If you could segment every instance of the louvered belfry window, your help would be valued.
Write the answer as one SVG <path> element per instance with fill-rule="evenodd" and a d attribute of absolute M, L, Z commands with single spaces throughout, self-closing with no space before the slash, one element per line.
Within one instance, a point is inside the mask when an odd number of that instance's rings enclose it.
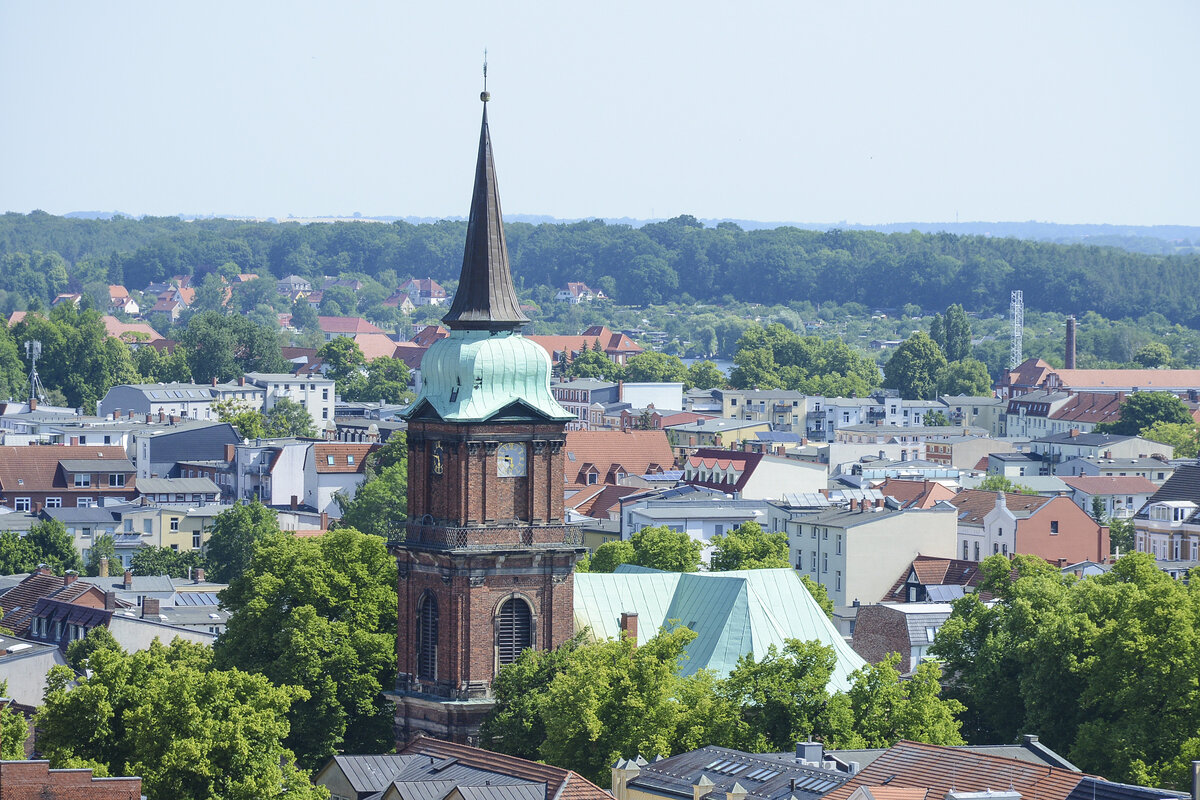
<path fill-rule="evenodd" d="M 417 675 L 419 679 L 436 680 L 438 630 L 438 610 L 436 598 L 432 595 L 426 595 L 422 600 L 418 613 L 417 636 Z"/>
<path fill-rule="evenodd" d="M 532 624 L 530 606 L 523 600 L 512 598 L 503 603 L 499 611 L 497 626 L 497 644 L 499 664 L 504 665 L 515 662 L 523 650 L 532 645 Z"/>

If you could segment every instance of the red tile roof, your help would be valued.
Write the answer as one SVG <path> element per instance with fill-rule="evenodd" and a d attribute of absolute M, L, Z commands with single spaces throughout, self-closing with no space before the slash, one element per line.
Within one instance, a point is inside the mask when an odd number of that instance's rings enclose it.
<path fill-rule="evenodd" d="M 918 481 L 889 478 L 877 487 L 883 494 L 892 497 L 901 502 L 902 508 L 926 509 L 930 508 L 938 502 L 951 500 L 956 494 L 953 490 L 935 481 Z"/>
<path fill-rule="evenodd" d="M 905 587 L 910 572 L 915 573 L 917 580 L 924 586 L 951 585 L 976 586 L 980 583 L 979 564 L 974 562 L 921 555 L 918 555 L 904 571 L 882 599 L 881 602 L 907 602 Z M 981 594 L 981 599 L 989 599 L 991 595 Z"/>
<path fill-rule="evenodd" d="M 383 357 L 393 357 L 396 351 L 397 343 L 385 334 L 379 333 L 364 333 L 353 336 L 354 340 L 368 362 Z"/>
<path fill-rule="evenodd" d="M 379 448 L 379 444 L 363 443 L 320 442 L 313 445 L 316 473 L 361 473 L 364 469 L 366 457 L 374 450 Z M 334 463 L 328 463 L 331 456 Z"/>
<path fill-rule="evenodd" d="M 949 791 L 970 792 L 1009 786 L 1022 796 L 1042 800 L 1065 800 L 1084 777 L 1083 773 L 1039 765 L 1024 761 L 949 747 L 924 744 L 902 740 L 875 759 L 850 780 L 823 796 L 822 800 L 846 800 L 859 787 L 887 786 L 891 788 L 929 789 L 934 797 L 944 797 Z"/>
<path fill-rule="evenodd" d="M 997 492 L 981 490 L 968 489 L 958 492 L 949 502 L 960 510 L 959 522 L 971 525 L 983 525 L 983 519 L 996 505 Z M 1026 495 L 1014 493 L 1004 493 L 1006 506 L 1016 517 L 1029 516 L 1054 498 L 1035 495 Z"/>
<path fill-rule="evenodd" d="M 671 448 L 664 432 L 632 430 L 628 431 L 568 431 L 566 441 L 566 456 L 564 460 L 564 475 L 567 484 L 587 484 L 586 478 L 580 480 L 585 465 L 594 465 L 600 476 L 599 483 L 615 483 L 617 470 L 629 475 L 641 475 L 674 468 Z"/>
<path fill-rule="evenodd" d="M 65 577 L 39 574 L 35 572 L 0 597 L 0 605 L 4 612 L 0 625 L 20 637 L 27 636 L 33 614 L 39 600 L 50 598 L 68 603 L 76 602 L 85 595 L 91 594 L 90 602 L 103 604 L 103 591 L 90 583 L 77 581 L 67 584 Z M 128 607 L 130 603 L 118 601 L 120 607 Z"/>
<path fill-rule="evenodd" d="M 157 331 L 145 322 L 123 322 L 110 315 L 102 316 L 102 321 L 109 336 L 126 341 L 135 341 L 139 340 L 146 341 L 161 339 L 162 337 Z"/>
<path fill-rule="evenodd" d="M 611 510 L 618 506 L 621 498 L 641 492 L 639 488 L 631 486 L 604 485 L 601 490 L 593 495 L 586 501 L 573 506 L 580 513 L 596 519 L 607 519 Z"/>
<path fill-rule="evenodd" d="M 398 752 L 403 755 L 426 755 L 437 758 L 454 758 L 464 765 L 533 782 L 546 784 L 546 797 L 558 800 L 611 800 L 613 796 L 573 771 L 508 755 L 419 735 Z"/>
<path fill-rule="evenodd" d="M 1119 420 L 1119 407 L 1126 394 L 1122 392 L 1111 393 L 1091 392 L 1081 392 L 1074 395 L 1060 408 L 1050 415 L 1050 419 L 1061 421 L 1094 424 L 1104 422 L 1115 422 Z"/>
<path fill-rule="evenodd" d="M 593 348 L 598 340 L 603 351 L 610 356 L 619 355 L 633 355 L 643 352 L 643 348 L 627 336 L 618 332 L 616 333 L 604 326 L 592 326 L 579 335 L 571 336 L 556 336 L 534 335 L 526 337 L 543 347 L 554 358 L 557 354 L 566 353 L 569 361 L 582 351 Z"/>
<path fill-rule="evenodd" d="M 11 494 L 19 489 L 32 493 L 47 491 L 83 492 L 90 495 L 107 494 L 113 491 L 132 496 L 135 482 L 134 476 L 128 475 L 126 487 L 91 486 L 78 488 L 66 485 L 65 479 L 60 478 L 59 460 L 127 460 L 127 455 L 122 447 L 115 445 L 105 446 L 55 445 L 51 446 L 0 446 L 0 491 Z"/>
<path fill-rule="evenodd" d="M 410 341 L 420 346 L 427 348 L 433 344 L 437 340 L 449 337 L 449 332 L 446 328 L 436 325 L 431 325 L 425 327 L 413 337 Z"/>
<path fill-rule="evenodd" d="M 1062 477 L 1061 480 L 1070 487 L 1090 495 L 1124 495 L 1153 494 L 1158 490 L 1158 486 L 1145 478 L 1136 476 L 1078 476 L 1076 477 Z"/>
<path fill-rule="evenodd" d="M 318 316 L 320 330 L 325 333 L 349 334 L 372 333 L 384 334 L 386 332 L 361 317 L 344 317 Z"/>

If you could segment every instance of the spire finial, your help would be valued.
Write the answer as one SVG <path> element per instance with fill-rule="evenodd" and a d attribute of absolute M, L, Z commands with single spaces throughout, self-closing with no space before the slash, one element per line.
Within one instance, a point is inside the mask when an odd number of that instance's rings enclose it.
<path fill-rule="evenodd" d="M 490 99 L 490 94 L 487 90 L 486 86 L 487 82 L 487 51 L 485 47 L 484 53 L 483 68 L 483 90 L 480 95 L 481 102 L 487 103 Z"/>

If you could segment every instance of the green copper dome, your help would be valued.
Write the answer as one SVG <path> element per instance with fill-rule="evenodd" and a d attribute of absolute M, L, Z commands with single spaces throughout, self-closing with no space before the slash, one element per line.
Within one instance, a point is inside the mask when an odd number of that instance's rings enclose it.
<path fill-rule="evenodd" d="M 574 418 L 554 399 L 549 387 L 552 364 L 549 356 L 542 347 L 517 333 L 470 330 L 453 330 L 447 338 L 436 341 L 424 355 L 421 366 L 422 388 L 418 398 L 406 416 L 410 418 L 421 416 L 423 411 L 431 410 L 443 421 L 470 422 L 485 422 L 503 412 L 505 417 L 512 414 L 514 404 L 519 405 L 521 415 L 561 421 Z"/>

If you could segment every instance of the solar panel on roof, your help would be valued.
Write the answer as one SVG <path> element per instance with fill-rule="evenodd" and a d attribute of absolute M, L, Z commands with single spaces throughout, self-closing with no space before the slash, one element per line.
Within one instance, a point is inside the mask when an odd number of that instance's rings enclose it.
<path fill-rule="evenodd" d="M 716 764 L 720 763 L 720 758 L 710 763 L 702 768 L 705 770 L 709 770 L 713 769 Z"/>
<path fill-rule="evenodd" d="M 729 771 L 729 775 L 737 775 L 748 767 L 748 765 L 743 764 L 737 766 Z"/>
<path fill-rule="evenodd" d="M 758 775 L 766 770 L 760 768 L 744 776 L 748 780 L 758 780 Z"/>
<path fill-rule="evenodd" d="M 766 770 L 763 774 L 759 776 L 759 780 L 764 781 L 768 780 L 780 774 L 779 771 L 771 770 Z"/>

